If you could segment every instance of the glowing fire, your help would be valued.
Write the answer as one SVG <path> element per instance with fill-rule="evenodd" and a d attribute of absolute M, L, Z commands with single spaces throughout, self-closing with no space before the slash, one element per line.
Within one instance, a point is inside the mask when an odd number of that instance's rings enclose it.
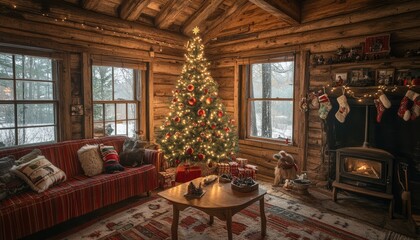
<path fill-rule="evenodd" d="M 368 169 L 369 168 L 365 165 L 360 166 L 362 167 L 357 168 L 357 171 L 364 171 Z"/>

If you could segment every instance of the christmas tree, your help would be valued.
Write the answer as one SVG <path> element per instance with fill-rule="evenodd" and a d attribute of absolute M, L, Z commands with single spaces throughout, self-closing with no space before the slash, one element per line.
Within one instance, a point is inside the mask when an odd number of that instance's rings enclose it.
<path fill-rule="evenodd" d="M 218 85 L 210 75 L 208 69 L 209 63 L 204 56 L 204 46 L 201 38 L 198 34 L 200 30 L 196 27 L 193 31 L 194 35 L 187 45 L 186 61 L 183 67 L 181 75 L 173 92 L 173 98 L 170 107 L 170 111 L 163 124 L 160 132 L 157 138 L 166 158 L 169 162 L 177 165 L 181 162 L 196 163 L 210 163 L 214 161 L 219 161 L 223 159 L 229 159 L 237 152 L 237 133 L 236 128 L 233 124 L 234 122 L 226 113 L 225 109 L 218 95 Z"/>

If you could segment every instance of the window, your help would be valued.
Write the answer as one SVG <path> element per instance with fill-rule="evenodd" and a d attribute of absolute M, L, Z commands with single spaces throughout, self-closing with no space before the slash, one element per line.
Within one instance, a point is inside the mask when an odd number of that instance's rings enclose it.
<path fill-rule="evenodd" d="M 284 60 L 275 62 L 249 64 L 247 77 L 248 81 L 247 110 L 247 132 L 246 136 L 249 138 L 258 138 L 282 140 L 288 142 L 293 141 L 293 107 L 294 85 L 294 59 L 290 57 Z"/>
<path fill-rule="evenodd" d="M 11 146 L 45 142 L 53 142 L 57 140 L 57 96 L 56 92 L 57 72 L 57 63 L 55 60 L 48 58 L 14 54 L 0 53 L 0 147 L 7 147 Z"/>
<path fill-rule="evenodd" d="M 141 72 L 136 69 L 119 67 L 105 66 L 94 66 L 92 68 L 92 85 L 93 105 L 94 137 L 114 135 L 122 135 L 133 136 L 138 128 L 139 98 Z"/>

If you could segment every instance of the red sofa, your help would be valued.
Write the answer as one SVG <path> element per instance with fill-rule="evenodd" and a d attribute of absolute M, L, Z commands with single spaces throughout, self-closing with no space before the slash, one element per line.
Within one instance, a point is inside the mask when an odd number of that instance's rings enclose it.
<path fill-rule="evenodd" d="M 98 144 L 113 145 L 119 153 L 126 138 L 122 135 L 97 139 L 74 140 L 44 145 L 25 147 L 19 147 L 0 151 L 0 157 L 12 155 L 17 159 L 36 148 L 40 149 L 43 155 L 55 165 L 66 173 L 68 180 L 41 193 L 37 193 L 31 190 L 10 197 L 0 202 L 0 239 L 13 239 L 20 238 L 53 226 L 72 218 L 80 216 L 92 211 L 128 198 L 148 192 L 158 187 L 158 174 L 162 153 L 155 150 L 146 150 L 145 159 L 150 163 L 137 168 L 127 168 L 122 172 L 111 174 L 102 174 L 91 177 L 84 176 L 77 154 L 77 150 L 86 144 Z"/>

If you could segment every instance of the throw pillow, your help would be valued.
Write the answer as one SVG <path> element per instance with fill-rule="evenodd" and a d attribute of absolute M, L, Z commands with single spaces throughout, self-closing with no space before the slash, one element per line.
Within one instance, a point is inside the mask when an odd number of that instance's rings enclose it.
<path fill-rule="evenodd" d="M 119 156 L 121 165 L 131 167 L 137 167 L 141 165 L 143 165 L 143 161 L 144 157 L 145 149 L 140 146 L 137 142 L 137 141 L 130 139 L 126 139 L 123 146 L 123 151 L 121 152 Z"/>
<path fill-rule="evenodd" d="M 108 146 L 101 144 L 100 146 L 100 150 L 104 164 L 106 174 L 107 173 L 112 173 L 120 171 L 124 171 L 124 167 L 119 163 L 119 158 L 118 154 L 114 148 L 113 146 Z"/>
<path fill-rule="evenodd" d="M 28 162 L 34 159 L 40 155 L 42 155 L 41 150 L 39 149 L 35 149 L 33 150 L 29 153 L 23 156 L 19 159 L 16 161 L 16 165 L 20 165 Z"/>
<path fill-rule="evenodd" d="M 81 164 L 81 166 L 86 176 L 94 176 L 102 173 L 103 171 L 104 165 L 99 152 L 99 148 L 98 145 L 85 145 L 77 151 L 78 157 Z"/>
<path fill-rule="evenodd" d="M 11 156 L 5 156 L 7 157 L 0 158 L 0 176 L 9 172 L 9 171 L 15 163 L 15 159 L 14 156 L 10 155 Z"/>
<path fill-rule="evenodd" d="M 48 189 L 49 187 L 62 182 L 66 181 L 66 174 L 60 169 L 55 166 L 42 155 L 24 164 L 17 166 L 12 167 L 11 171 L 24 181 L 35 191 L 39 193 L 44 191 Z"/>

